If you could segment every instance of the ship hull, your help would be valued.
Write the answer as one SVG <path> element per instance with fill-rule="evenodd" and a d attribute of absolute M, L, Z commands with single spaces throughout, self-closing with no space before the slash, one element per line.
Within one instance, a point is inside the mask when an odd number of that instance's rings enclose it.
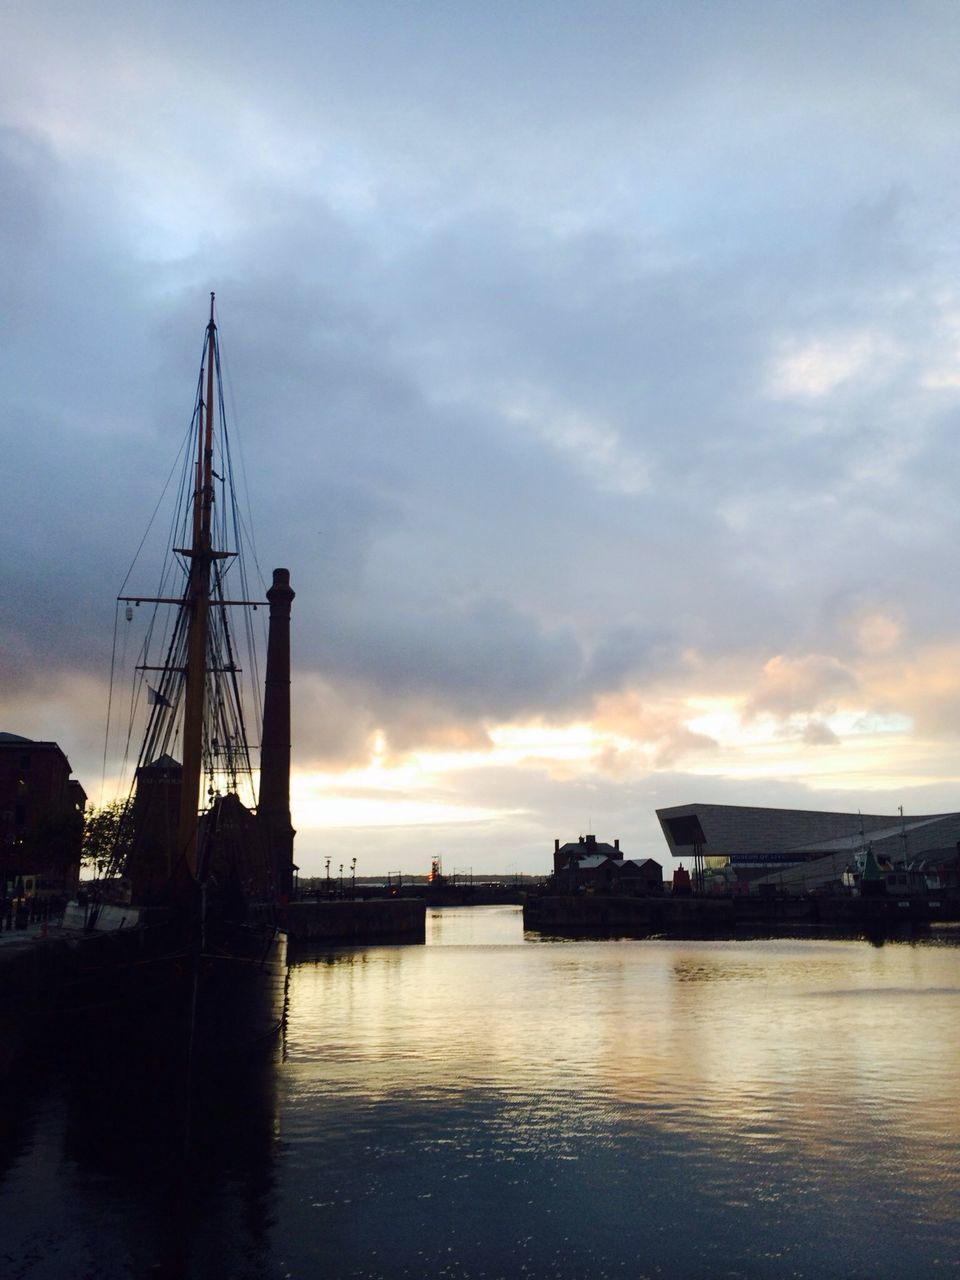
<path fill-rule="evenodd" d="M 280 1033 L 285 1012 L 287 985 L 287 935 L 279 930 L 233 925 L 214 929 L 196 960 L 196 1007 L 187 1020 L 192 1024 L 195 1052 L 205 1060 L 214 1061 L 269 1045 Z"/>
<path fill-rule="evenodd" d="M 275 1040 L 283 1024 L 287 976 L 287 937 L 283 931 L 264 925 L 209 921 L 200 937 L 175 918 L 118 929 L 59 938 L 37 945 L 20 993 L 19 1012 L 24 1023 L 37 1027 L 65 1024 L 73 1034 L 111 1037 L 117 1045 L 150 1042 L 180 1050 L 196 1063 L 229 1059 L 257 1051 Z"/>

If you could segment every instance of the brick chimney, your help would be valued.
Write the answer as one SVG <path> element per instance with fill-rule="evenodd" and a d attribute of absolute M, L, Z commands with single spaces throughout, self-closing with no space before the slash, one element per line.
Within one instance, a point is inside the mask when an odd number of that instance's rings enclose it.
<path fill-rule="evenodd" d="M 293 841 L 295 833 L 292 827 L 290 809 L 291 720 L 290 713 L 290 625 L 291 607 L 295 594 L 289 585 L 289 570 L 277 567 L 273 573 L 273 584 L 266 594 L 270 607 L 263 717 L 260 788 L 258 807 L 258 818 L 264 833 L 278 896 L 287 897 L 292 892 L 293 874 Z"/>

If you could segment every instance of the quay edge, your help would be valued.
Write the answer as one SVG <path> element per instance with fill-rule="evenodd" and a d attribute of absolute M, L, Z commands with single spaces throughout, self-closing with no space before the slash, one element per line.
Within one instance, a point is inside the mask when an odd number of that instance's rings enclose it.
<path fill-rule="evenodd" d="M 924 899 L 836 898 L 827 896 L 756 898 L 741 896 L 628 897 L 612 895 L 583 894 L 530 896 L 523 907 L 524 930 L 559 936 L 643 938 L 660 935 L 682 938 L 727 938 L 756 933 L 816 933 L 840 935 L 890 936 L 927 929 L 931 922 L 930 905 Z"/>
<path fill-rule="evenodd" d="M 424 943 L 426 904 L 422 898 L 391 898 L 387 899 L 350 899 L 293 901 L 277 910 L 277 923 L 286 933 L 291 944 L 321 946 L 328 944 Z"/>

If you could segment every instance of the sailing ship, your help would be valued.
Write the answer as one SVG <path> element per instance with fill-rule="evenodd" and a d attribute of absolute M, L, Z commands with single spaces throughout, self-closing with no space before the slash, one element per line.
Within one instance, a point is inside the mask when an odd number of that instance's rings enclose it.
<path fill-rule="evenodd" d="M 293 594 L 287 569 L 275 569 L 266 600 L 250 598 L 245 560 L 250 541 L 237 499 L 223 397 L 215 298 L 212 293 L 193 412 L 181 457 L 181 486 L 168 557 L 154 595 L 120 593 L 117 602 L 117 631 L 144 616 L 126 739 L 132 742 L 137 715 L 147 718 L 132 780 L 119 813 L 113 858 L 84 915 L 83 977 L 100 1002 L 131 1001 L 155 1018 L 185 1020 L 191 1041 L 203 1053 L 230 1053 L 243 1044 L 267 1037 L 281 1025 L 286 973 L 286 937 L 277 924 L 293 883 L 293 831 L 290 812 L 290 617 Z M 266 603 L 270 610 L 261 722 L 259 698 L 245 694 L 245 685 L 259 687 L 257 643 L 249 618 Z M 248 728 L 251 713 L 260 731 L 259 790 L 257 795 Z"/>

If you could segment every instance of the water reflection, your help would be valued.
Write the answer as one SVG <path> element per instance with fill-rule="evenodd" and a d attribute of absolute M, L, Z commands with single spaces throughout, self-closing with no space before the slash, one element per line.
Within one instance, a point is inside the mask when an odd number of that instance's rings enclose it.
<path fill-rule="evenodd" d="M 21 1277 L 131 1276 L 355 1278 L 665 1276 L 687 1280 L 839 1277 L 887 1280 L 957 1269 L 960 1131 L 960 950 L 945 946 L 871 946 L 852 942 L 546 942 L 525 938 L 514 908 L 451 908 L 430 914 L 426 947 L 345 948 L 304 958 L 293 968 L 282 1060 L 250 1073 L 232 1063 L 185 1095 L 173 1050 L 148 1056 L 119 1035 L 105 1035 L 81 1052 L 68 1042 L 7 1083 L 0 1132 L 0 1274 Z"/>
<path fill-rule="evenodd" d="M 68 1035 L 51 1035 L 18 1060 L 5 1082 L 5 1096 L 17 1105 L 4 1107 L 0 1131 L 0 1198 L 4 1227 L 0 1243 L 0 1275 L 40 1277 L 189 1276 L 222 1274 L 244 1278 L 263 1275 L 269 1252 L 278 1136 L 276 1062 L 262 1057 L 239 1070 L 234 1063 L 215 1074 L 196 1070 L 187 1078 L 185 1045 L 165 1043 L 152 1034 L 146 1039 L 77 1027 Z"/>
<path fill-rule="evenodd" d="M 429 920 L 426 949 L 341 953 L 334 963 L 296 970 L 292 978 L 284 1095 L 287 1178 L 317 1177 L 318 1197 L 286 1220 L 290 1236 L 326 1241 L 297 1253 L 301 1266 L 340 1275 L 607 1275 L 911 1275 L 957 1254 L 960 1238 L 952 1214 L 958 1183 L 958 953 L 951 949 L 782 940 L 737 943 L 607 942 L 555 945 L 523 941 L 516 915 L 484 916 L 480 909 L 448 909 Z"/>

